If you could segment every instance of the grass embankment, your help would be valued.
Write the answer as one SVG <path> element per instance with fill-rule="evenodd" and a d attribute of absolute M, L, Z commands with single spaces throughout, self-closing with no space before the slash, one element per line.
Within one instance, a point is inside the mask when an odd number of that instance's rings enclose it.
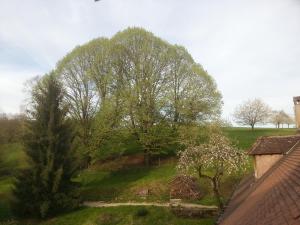
<path fill-rule="evenodd" d="M 2 225 L 70 225 L 125 225 L 154 225 L 152 224 L 161 225 L 213 225 L 215 222 L 215 220 L 211 218 L 196 219 L 188 218 L 179 218 L 174 215 L 168 208 L 154 207 L 146 207 L 128 206 L 124 207 L 100 208 L 84 208 L 50 219 L 41 222 L 35 221 L 24 221 L 20 222 L 16 221 L 12 221 L 4 223 L 0 223 Z"/>
<path fill-rule="evenodd" d="M 144 167 L 139 163 L 139 156 L 127 156 L 126 160 L 121 158 L 96 165 L 87 170 L 83 171 L 76 179 L 80 181 L 82 185 L 81 191 L 83 200 L 99 200 L 115 202 L 138 201 L 167 201 L 169 198 L 169 188 L 168 183 L 176 174 L 176 158 L 171 158 L 164 161 L 160 166 Z M 59 216 L 41 224 L 49 225 L 70 224 L 87 225 L 108 224 L 153 224 L 153 220 L 157 224 L 213 224 L 213 220 L 198 220 L 177 218 L 167 209 L 152 207 L 146 207 L 149 211 L 148 215 L 144 217 L 139 217 L 136 214 L 140 207 L 118 207 L 106 209 L 91 209 L 84 208 L 68 214 Z M 22 148 L 19 144 L 0 145 L 0 155 L 3 162 L 0 171 L 0 221 L 6 220 L 12 217 L 9 207 L 9 201 L 11 197 L 12 175 L 16 169 L 24 166 L 25 157 Z M 228 128 L 223 130 L 231 139 L 238 142 L 238 147 L 244 150 L 248 149 L 255 141 L 259 136 L 284 135 L 296 134 L 296 129 L 257 129 L 253 131 L 246 128 Z M 225 178 L 222 185 L 223 196 L 230 196 L 234 186 L 240 178 L 236 176 Z M 199 203 L 209 205 L 216 204 L 209 189 L 209 183 L 205 181 L 200 182 L 204 196 Z M 150 193 L 146 198 L 138 194 L 145 189 L 149 189 Z M 128 161 L 137 163 L 128 163 Z M 105 222 L 106 220 L 111 222 Z"/>
<path fill-rule="evenodd" d="M 154 225 L 152 224 L 161 225 L 210 225 L 214 224 L 214 219 L 196 219 L 178 218 L 166 208 L 152 207 L 117 207 L 115 208 L 87 208 L 73 212 L 45 222 L 40 225 L 70 225 L 68 224 L 77 225 L 132 225 L 130 224 L 139 225 Z M 146 209 L 146 214 L 144 213 Z"/>
<path fill-rule="evenodd" d="M 169 193 L 168 184 L 176 174 L 176 158 L 163 162 L 161 166 L 155 166 L 148 168 L 140 166 L 128 167 L 122 168 L 122 160 L 118 159 L 102 165 L 95 166 L 81 173 L 78 179 L 80 180 L 83 185 L 82 190 L 82 195 L 85 200 L 117 201 L 121 202 L 128 201 L 164 201 L 169 199 Z M 228 128 L 223 130 L 227 136 L 236 142 L 238 147 L 243 150 L 248 149 L 255 141 L 259 136 L 284 135 L 289 135 L 297 133 L 295 129 L 257 129 L 252 131 L 248 128 Z M 211 196 L 212 194 L 209 190 L 209 183 L 205 181 L 202 181 L 202 188 L 205 195 L 199 203 L 211 205 L 216 203 Z M 232 190 L 232 186 L 238 181 L 239 177 L 233 176 L 223 180 L 223 196 L 229 196 Z M 149 189 L 150 194 L 146 199 L 139 197 L 137 193 L 144 189 Z"/>
<path fill-rule="evenodd" d="M 169 193 L 167 187 L 168 181 L 169 183 L 176 172 L 175 168 L 176 164 L 175 160 L 169 159 L 160 166 L 145 167 L 141 165 L 132 166 L 114 169 L 113 165 L 109 170 L 106 164 L 97 167 L 97 166 L 84 171 L 79 175 L 78 179 L 82 185 L 82 195 L 85 200 L 91 200 L 114 201 L 123 202 L 131 200 L 132 201 L 165 201 L 169 199 Z M 142 195 L 139 198 L 139 193 L 146 189 L 149 190 L 150 194 L 145 200 Z M 118 165 L 120 165 L 120 160 L 115 160 Z"/>

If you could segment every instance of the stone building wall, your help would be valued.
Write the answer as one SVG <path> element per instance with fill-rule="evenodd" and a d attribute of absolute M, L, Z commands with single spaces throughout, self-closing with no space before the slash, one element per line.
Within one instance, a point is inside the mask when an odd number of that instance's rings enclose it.
<path fill-rule="evenodd" d="M 280 154 L 272 154 L 270 155 L 255 155 L 254 158 L 254 162 L 255 178 L 259 178 L 268 170 L 284 155 Z"/>
<path fill-rule="evenodd" d="M 295 114 L 296 129 L 297 127 L 299 130 L 300 126 L 300 104 L 298 104 L 294 106 Z"/>
<path fill-rule="evenodd" d="M 297 96 L 293 98 L 294 104 L 295 117 L 296 127 L 297 128 L 299 129 L 300 127 L 300 96 Z"/>

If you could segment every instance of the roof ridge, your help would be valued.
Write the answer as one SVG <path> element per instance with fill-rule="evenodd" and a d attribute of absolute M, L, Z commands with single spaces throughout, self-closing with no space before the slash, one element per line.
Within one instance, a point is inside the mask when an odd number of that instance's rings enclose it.
<path fill-rule="evenodd" d="M 280 138 L 291 137 L 295 137 L 300 136 L 300 134 L 293 134 L 291 135 L 267 135 L 259 137 L 260 138 Z"/>
<path fill-rule="evenodd" d="M 286 155 L 287 155 L 294 151 L 294 150 L 300 142 L 300 140 L 298 140 L 288 151 L 283 154 Z"/>

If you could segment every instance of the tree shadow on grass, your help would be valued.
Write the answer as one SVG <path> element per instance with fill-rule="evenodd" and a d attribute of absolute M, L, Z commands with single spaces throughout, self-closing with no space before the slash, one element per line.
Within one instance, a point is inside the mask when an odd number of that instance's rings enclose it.
<path fill-rule="evenodd" d="M 83 184 L 81 193 L 84 200 L 97 201 L 95 200 L 102 201 L 110 201 L 118 199 L 119 196 L 125 192 L 129 191 L 133 183 L 147 176 L 154 168 L 150 167 L 134 166 L 135 167 L 123 168 L 116 171 L 107 172 L 95 171 L 88 175 L 88 179 L 82 178 Z M 134 193 L 128 193 L 129 196 Z"/>

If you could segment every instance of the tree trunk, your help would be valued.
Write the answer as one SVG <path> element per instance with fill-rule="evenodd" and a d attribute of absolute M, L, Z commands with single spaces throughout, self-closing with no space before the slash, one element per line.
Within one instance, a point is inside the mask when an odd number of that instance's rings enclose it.
<path fill-rule="evenodd" d="M 198 170 L 198 173 L 200 178 L 204 178 L 210 180 L 214 194 L 215 199 L 216 198 L 218 205 L 218 207 L 222 210 L 224 209 L 224 205 L 222 199 L 219 189 L 219 176 L 217 175 L 213 177 L 211 177 L 207 175 L 202 174 L 201 171 L 201 166 Z"/>
<path fill-rule="evenodd" d="M 251 130 L 254 131 L 254 125 L 251 125 Z"/>
<path fill-rule="evenodd" d="M 144 160 L 145 166 L 149 167 L 150 165 L 150 154 L 148 149 L 144 149 Z"/>
<path fill-rule="evenodd" d="M 224 206 L 221 196 L 219 189 L 219 184 L 217 179 L 215 178 L 212 179 L 213 190 L 215 197 L 218 203 L 219 208 L 222 210 L 223 210 Z"/>

